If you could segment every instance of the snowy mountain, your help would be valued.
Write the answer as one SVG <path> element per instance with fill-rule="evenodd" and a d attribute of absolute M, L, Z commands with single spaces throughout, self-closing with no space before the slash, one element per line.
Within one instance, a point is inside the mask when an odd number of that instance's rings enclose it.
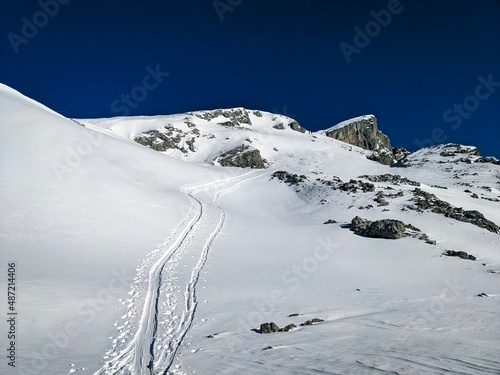
<path fill-rule="evenodd" d="M 419 150 L 390 165 L 371 160 L 375 152 L 328 136 L 334 129 L 356 133 L 365 120 L 377 126 L 374 116 L 364 116 L 312 134 L 290 117 L 242 108 L 211 110 L 164 116 L 69 120 L 6 86 L 0 84 L 1 216 L 2 270 L 6 276 L 9 263 L 15 263 L 17 288 L 14 358 L 0 362 L 1 374 L 363 374 L 386 373 L 415 374 L 500 374 L 499 350 L 500 310 L 500 161 L 482 155 L 472 146 L 449 144 Z M 362 132 L 366 141 L 378 144 L 377 133 Z"/>

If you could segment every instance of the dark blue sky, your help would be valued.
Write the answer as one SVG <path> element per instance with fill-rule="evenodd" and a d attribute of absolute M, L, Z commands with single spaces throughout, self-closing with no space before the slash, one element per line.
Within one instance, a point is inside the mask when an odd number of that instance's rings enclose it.
<path fill-rule="evenodd" d="M 241 106 L 292 115 L 305 127 L 312 130 L 327 128 L 344 119 L 373 112 L 378 118 L 380 128 L 389 135 L 394 146 L 402 146 L 412 150 L 431 143 L 454 142 L 477 145 L 484 154 L 500 156 L 500 0 L 208 0 L 204 1 L 186 0 L 51 0 L 29 1 L 2 1 L 0 8 L 0 81 L 41 102 L 68 117 L 108 117 L 125 114 L 136 115 L 170 114 L 192 110 Z M 360 37 L 356 28 L 368 34 Z M 159 72 L 149 78 L 151 70 Z"/>

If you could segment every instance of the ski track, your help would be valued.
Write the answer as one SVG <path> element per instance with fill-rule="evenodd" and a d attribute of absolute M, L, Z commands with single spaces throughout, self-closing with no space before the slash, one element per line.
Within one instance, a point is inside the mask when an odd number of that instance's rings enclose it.
<path fill-rule="evenodd" d="M 213 242 L 225 224 L 226 214 L 219 203 L 220 196 L 236 189 L 246 182 L 266 175 L 271 172 L 257 173 L 253 171 L 237 176 L 184 187 L 180 189 L 189 197 L 190 207 L 187 213 L 163 243 L 159 245 L 157 250 L 151 252 L 137 269 L 138 273 L 131 291 L 132 298 L 125 300 L 124 304 L 128 303 L 127 312 L 121 319 L 127 319 L 121 327 L 126 329 L 113 342 L 113 348 L 104 355 L 105 363 L 94 375 L 112 374 L 143 375 L 170 374 L 179 348 L 193 323 L 198 302 L 196 289 L 201 273 L 206 262 Z M 211 224 L 203 222 L 213 209 L 218 211 L 219 220 L 208 236 L 198 256 L 197 263 L 192 269 L 183 294 L 184 306 L 179 306 L 178 299 L 173 294 L 178 293 L 180 285 L 175 286 L 175 272 L 179 273 L 179 263 L 189 250 L 191 243 L 197 238 L 202 227 Z M 131 336 L 130 319 L 138 315 L 136 298 L 139 294 L 138 286 L 148 283 L 137 329 L 128 343 L 125 339 Z M 202 199 L 194 195 L 198 192 L 211 190 L 234 180 L 238 181 L 227 188 L 216 189 L 212 201 L 207 205 Z M 165 305 L 169 308 L 162 314 L 170 316 L 164 328 L 167 336 L 159 337 L 158 333 L 160 321 L 160 310 L 163 306 L 161 299 L 166 299 Z M 155 349 L 156 340 L 169 339 L 168 343 L 157 347 L 162 349 L 156 354 Z M 181 311 L 180 318 L 174 314 L 179 307 Z M 119 340 L 124 344 L 124 349 L 118 349 Z M 144 270 L 149 268 L 146 281 Z M 154 264 L 150 265 L 156 256 Z M 176 365 L 177 372 L 180 366 Z"/>

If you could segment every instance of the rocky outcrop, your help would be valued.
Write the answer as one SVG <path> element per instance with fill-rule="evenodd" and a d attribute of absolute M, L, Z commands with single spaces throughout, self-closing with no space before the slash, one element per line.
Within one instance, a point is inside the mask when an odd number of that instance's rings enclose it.
<path fill-rule="evenodd" d="M 260 326 L 260 332 L 261 334 L 265 334 L 279 332 L 287 332 L 294 328 L 296 328 L 296 325 L 292 323 L 282 328 L 281 328 L 276 324 L 273 322 L 269 323 L 262 323 Z"/>
<path fill-rule="evenodd" d="M 293 121 L 288 124 L 288 126 L 293 130 L 301 133 L 305 133 L 306 131 L 306 129 L 301 126 L 297 121 Z"/>
<path fill-rule="evenodd" d="M 383 182 L 398 186 L 402 184 L 403 185 L 407 185 L 419 187 L 421 186 L 420 182 L 414 181 L 399 175 L 386 174 L 382 175 L 363 175 L 358 178 L 363 178 L 373 182 Z"/>
<path fill-rule="evenodd" d="M 357 233 L 367 237 L 373 238 L 394 239 L 398 239 L 404 237 L 406 229 L 405 223 L 401 221 L 397 220 L 390 219 L 386 219 L 374 221 L 370 221 L 356 216 L 352 221 L 351 230 Z"/>
<path fill-rule="evenodd" d="M 323 321 L 325 320 L 317 318 L 313 318 L 313 319 L 305 321 L 305 322 L 300 324 L 300 326 L 306 326 L 313 325 L 315 323 L 325 322 Z"/>
<path fill-rule="evenodd" d="M 409 206 L 408 208 L 421 212 L 426 210 L 449 217 L 462 222 L 470 223 L 494 233 L 500 233 L 500 228 L 493 222 L 485 218 L 483 214 L 475 210 L 465 210 L 462 208 L 455 207 L 448 203 L 437 198 L 434 194 L 428 193 L 418 188 L 413 191 L 414 196 L 411 201 L 414 202 L 414 206 Z"/>
<path fill-rule="evenodd" d="M 277 178 L 278 180 L 282 181 L 286 184 L 293 185 L 297 185 L 300 183 L 304 182 L 308 178 L 304 175 L 299 175 L 291 173 L 284 171 L 277 171 L 272 174 L 271 179 Z"/>
<path fill-rule="evenodd" d="M 463 251 L 447 250 L 442 254 L 444 255 L 452 257 L 458 257 L 467 260 L 476 260 L 476 257 Z"/>
<path fill-rule="evenodd" d="M 340 190 L 348 192 L 357 193 L 359 188 L 362 192 L 374 192 L 375 188 L 374 184 L 361 181 L 362 180 L 356 180 L 352 179 L 348 182 L 344 183 L 339 186 Z"/>
<path fill-rule="evenodd" d="M 167 126 L 159 130 L 151 130 L 141 133 L 134 138 L 134 141 L 142 145 L 150 148 L 156 151 L 163 152 L 167 151 L 169 149 L 178 149 L 184 153 L 188 152 L 184 148 L 179 146 L 181 141 L 182 131 L 171 126 Z M 194 150 L 194 138 L 193 138 L 189 148 Z"/>
<path fill-rule="evenodd" d="M 235 167 L 257 169 L 264 169 L 267 167 L 266 160 L 262 158 L 259 150 L 246 145 L 241 145 L 226 152 L 219 156 L 216 160 L 216 162 L 225 167 Z"/>
<path fill-rule="evenodd" d="M 208 111 L 203 111 L 191 113 L 187 113 L 188 115 L 195 116 L 201 119 L 205 120 L 209 122 L 213 119 L 222 117 L 227 120 L 217 122 L 223 126 L 232 127 L 237 127 L 243 125 L 252 125 L 249 115 L 249 111 L 242 108 L 234 108 L 232 109 L 220 109 Z"/>
<path fill-rule="evenodd" d="M 360 147 L 364 149 L 373 151 L 373 153 L 369 158 L 383 164 L 390 165 L 396 162 L 391 144 L 389 138 L 378 129 L 376 116 L 370 115 L 366 115 L 342 122 L 331 128 L 325 131 L 326 136 Z"/>

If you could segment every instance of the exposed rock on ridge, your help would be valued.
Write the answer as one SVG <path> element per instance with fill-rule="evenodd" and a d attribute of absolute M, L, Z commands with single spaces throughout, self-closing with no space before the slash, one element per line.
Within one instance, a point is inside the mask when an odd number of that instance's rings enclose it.
<path fill-rule="evenodd" d="M 266 160 L 262 158 L 259 150 L 245 145 L 241 145 L 224 153 L 217 158 L 217 162 L 222 166 L 227 167 L 235 167 L 257 169 L 266 169 Z"/>
<path fill-rule="evenodd" d="M 393 151 L 389 138 L 378 129 L 376 116 L 372 115 L 366 115 L 342 122 L 325 131 L 325 135 L 332 138 L 360 147 L 364 149 L 374 151 L 369 158 L 383 164 L 390 165 L 398 161 L 395 157 Z M 398 154 L 405 155 L 398 152 Z"/>

